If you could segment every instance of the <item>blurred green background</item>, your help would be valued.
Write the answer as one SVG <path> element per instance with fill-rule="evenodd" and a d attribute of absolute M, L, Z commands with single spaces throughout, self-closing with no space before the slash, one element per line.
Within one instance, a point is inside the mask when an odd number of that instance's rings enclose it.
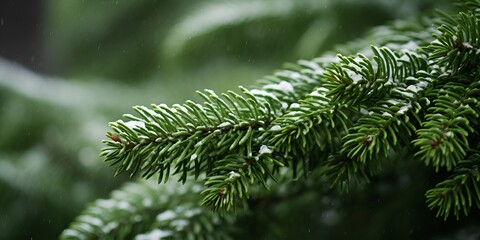
<path fill-rule="evenodd" d="M 0 239 L 55 239 L 84 207 L 86 203 L 100 197 L 106 197 L 110 191 L 128 179 L 124 176 L 113 178 L 113 172 L 98 156 L 108 122 L 120 118 L 122 114 L 131 112 L 130 106 L 157 103 L 172 104 L 190 99 L 199 100 L 194 91 L 207 88 L 217 91 L 235 90 L 238 85 L 250 86 L 257 79 L 281 67 L 283 63 L 303 58 L 310 59 L 337 45 L 360 37 L 371 27 L 429 12 L 435 7 L 444 7 L 448 1 L 418 0 L 395 1 L 381 0 L 269 0 L 145 1 L 74 1 L 52 0 L 22 1 L 4 0 L 0 4 Z M 422 192 L 417 192 L 411 205 L 423 202 Z M 313 203 L 320 197 L 313 195 L 297 202 Z M 404 229 L 398 226 L 389 232 L 393 236 Z M 363 236 L 382 236 L 366 232 Z M 329 219 L 320 213 L 324 222 Z M 404 215 L 405 222 L 412 220 Z"/>

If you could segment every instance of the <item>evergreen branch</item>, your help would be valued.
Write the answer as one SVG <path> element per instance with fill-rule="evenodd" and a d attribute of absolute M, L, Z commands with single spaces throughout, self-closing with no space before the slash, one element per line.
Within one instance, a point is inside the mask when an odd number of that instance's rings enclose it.
<path fill-rule="evenodd" d="M 172 183 L 162 186 L 150 181 L 145 182 L 128 183 L 120 189 L 113 192 L 110 199 L 98 200 L 91 204 L 61 235 L 59 239 L 161 239 L 165 238 L 172 239 L 229 239 L 228 234 L 233 228 L 233 217 L 227 215 L 220 217 L 198 205 L 198 192 L 202 186 L 188 182 L 184 184 Z"/>
<path fill-rule="evenodd" d="M 152 105 L 153 109 L 138 106 L 134 108 L 140 116 L 124 115 L 132 121 L 126 123 L 121 120 L 110 124 L 115 133 L 109 133 L 110 141 L 104 141 L 109 146 L 101 151 L 106 160 L 118 165 L 117 174 L 126 171 L 132 171 L 132 177 L 138 170 L 143 171 L 143 176 L 148 178 L 159 172 L 159 181 L 168 179 L 168 172 L 171 165 L 180 171 L 185 172 L 193 171 L 197 177 L 201 169 L 207 167 L 202 160 L 207 160 L 221 156 L 235 148 L 242 146 L 257 133 L 261 131 L 268 126 L 275 113 L 272 104 L 277 103 L 273 94 L 257 97 L 252 93 L 245 92 L 248 96 L 244 97 L 232 92 L 223 95 L 223 99 L 219 97 L 213 92 L 208 90 L 200 95 L 208 101 L 203 105 L 188 101 L 182 105 L 175 105 L 170 108 L 165 105 Z M 224 144 L 228 147 L 216 148 L 217 144 Z"/>
<path fill-rule="evenodd" d="M 272 152 L 266 145 L 262 145 L 255 156 L 249 156 L 238 154 L 233 154 L 224 158 L 216 162 L 215 166 L 206 178 L 205 183 L 207 188 L 201 193 L 204 197 L 202 204 L 209 207 L 216 212 L 222 210 L 229 211 L 232 207 L 235 211 L 240 202 L 243 207 L 247 206 L 245 201 L 249 196 L 248 186 L 258 181 L 268 190 L 267 182 L 269 178 L 276 181 L 274 174 L 275 169 L 284 165 L 270 156 Z"/>
<path fill-rule="evenodd" d="M 354 106 L 359 104 L 374 103 L 383 98 L 390 88 L 405 80 L 408 77 L 415 76 L 416 72 L 422 70 L 426 70 L 427 64 L 415 51 L 419 48 L 416 44 L 412 42 L 408 49 L 402 49 L 403 53 L 395 52 L 386 47 L 379 48 L 375 47 L 371 48 L 374 55 L 372 61 L 360 54 L 355 57 L 346 57 L 339 55 L 340 64 L 333 64 L 331 68 L 327 69 L 326 77 L 330 81 L 323 86 L 332 90 L 327 94 L 331 96 L 334 102 L 341 101 L 349 105 Z"/>
<path fill-rule="evenodd" d="M 452 212 L 456 217 L 458 219 L 461 212 L 466 216 L 474 203 L 480 210 L 480 175 L 479 171 L 480 159 L 480 154 L 474 154 L 467 160 L 460 161 L 455 168 L 453 173 L 448 179 L 441 182 L 436 185 L 435 188 L 431 189 L 426 192 L 427 204 L 430 209 L 437 209 L 437 216 L 443 216 L 445 221 Z"/>
<path fill-rule="evenodd" d="M 225 162 L 225 156 L 232 152 L 241 152 L 248 158 L 252 158 L 252 149 L 261 149 L 264 145 L 258 140 L 258 135 L 264 132 L 269 125 L 274 116 L 282 113 L 287 101 L 296 101 L 300 96 L 296 94 L 302 90 L 294 91 L 294 87 L 288 80 L 300 88 L 310 85 L 316 80 L 296 72 L 295 78 L 289 76 L 295 72 L 280 71 L 260 90 L 249 90 L 242 88 L 245 97 L 233 92 L 228 92 L 220 97 L 212 91 L 198 92 L 207 101 L 202 105 L 189 101 L 182 105 L 174 105 L 170 107 L 163 105 L 152 105 L 152 109 L 140 106 L 134 107 L 139 116 L 125 115 L 129 122 L 118 121 L 110 124 L 114 132 L 107 135 L 112 139 L 106 142 L 108 147 L 103 149 L 102 154 L 106 161 L 112 161 L 112 165 L 118 165 L 116 174 L 126 171 L 131 171 L 131 177 L 139 171 L 143 172 L 142 176 L 148 178 L 159 172 L 159 181 L 167 181 L 172 167 L 174 171 L 172 175 L 181 174 L 180 180 L 185 182 L 188 175 L 193 174 L 197 178 L 203 171 L 211 176 L 217 158 Z M 318 67 L 314 62 L 301 61 L 307 74 L 314 74 Z M 255 174 L 250 176 L 260 177 L 265 173 L 266 167 L 262 160 L 251 165 L 262 170 L 260 174 Z M 280 162 L 269 158 L 269 162 L 273 162 L 278 166 L 284 166 Z M 226 174 L 217 170 L 213 176 L 219 177 Z M 240 197 L 247 194 L 246 189 L 244 194 L 240 193 Z M 274 177 L 268 170 L 269 176 Z M 262 182 L 267 181 L 261 177 Z M 204 201 L 205 205 L 210 202 Z"/>
<path fill-rule="evenodd" d="M 415 155 L 420 157 L 427 165 L 433 165 L 437 171 L 441 167 L 446 167 L 448 171 L 466 156 L 466 150 L 470 148 L 468 138 L 469 134 L 474 131 L 471 125 L 476 123 L 478 115 L 478 109 L 475 108 L 478 104 L 478 92 L 477 87 L 478 83 L 474 83 L 469 86 L 464 83 L 448 81 L 440 90 L 432 91 L 433 105 L 427 110 L 428 112 L 425 116 L 426 121 L 422 124 L 422 128 L 416 131 L 417 139 L 412 141 L 415 147 L 419 148 Z"/>
<path fill-rule="evenodd" d="M 438 29 L 441 34 L 434 34 L 436 40 L 429 46 L 425 49 L 432 54 L 430 54 L 430 58 L 440 65 L 445 64 L 448 70 L 454 74 L 458 72 L 461 73 L 465 71 L 476 70 L 477 72 L 480 60 L 480 22 L 478 14 L 477 15 L 471 11 L 465 12 L 467 13 L 462 12 L 455 16 L 451 16 L 445 13 L 439 12 L 442 16 L 443 24 Z M 474 6 L 474 1 L 470 2 L 471 6 Z"/>
<path fill-rule="evenodd" d="M 330 187 L 337 186 L 343 192 L 348 192 L 350 189 L 361 188 L 364 183 L 369 183 L 369 175 L 373 175 L 369 172 L 369 168 L 364 164 L 360 162 L 345 155 L 336 154 L 330 156 L 327 161 L 323 164 L 325 167 L 321 174 L 326 177 L 327 181 L 331 183 Z"/>
<path fill-rule="evenodd" d="M 292 104 L 286 114 L 272 122 L 270 130 L 268 134 L 273 134 L 272 138 L 268 136 L 264 138 L 271 138 L 270 143 L 276 151 L 280 152 L 286 157 L 290 154 L 297 156 L 301 156 L 310 151 L 317 145 L 320 149 L 325 148 L 326 144 L 331 143 L 340 136 L 341 132 L 346 130 L 349 123 L 348 117 L 343 106 L 330 104 L 330 99 L 326 96 L 328 89 L 320 87 L 307 96 L 307 99 L 301 101 L 297 104 Z M 335 128 L 339 126 L 342 128 Z"/>
<path fill-rule="evenodd" d="M 382 56 L 391 58 L 390 62 L 397 64 L 396 71 L 384 70 L 382 74 L 394 74 L 391 76 L 387 75 L 383 78 L 390 78 L 393 86 L 380 96 L 383 99 L 379 101 L 374 101 L 374 105 L 366 105 L 366 109 L 362 107 L 360 111 L 362 115 L 344 138 L 342 150 L 348 157 L 355 158 L 364 163 L 369 159 L 386 159 L 391 149 L 395 149 L 409 142 L 409 138 L 416 129 L 409 119 L 413 116 L 418 121 L 420 121 L 418 114 L 421 108 L 419 102 L 424 99 L 423 94 L 430 84 L 428 76 L 425 71 L 427 64 L 414 54 L 408 52 L 398 57 L 399 54 L 383 48 L 384 52 L 389 53 Z M 402 141 L 400 145 L 397 135 Z M 392 69 L 386 66 L 382 69 Z M 408 84 L 408 88 L 403 86 Z"/>
<path fill-rule="evenodd" d="M 473 132 L 479 135 L 477 119 L 479 110 L 478 58 L 468 58 L 478 46 L 478 16 L 471 13 L 445 18 L 434 41 L 424 48 L 425 40 L 403 38 L 384 47 L 370 47 L 370 53 L 345 56 L 318 58 L 312 61 L 303 61 L 262 80 L 256 89 L 241 88 L 242 94 L 230 91 L 220 96 L 209 90 L 197 93 L 205 100 L 204 105 L 188 101 L 182 105 L 152 105 L 152 109 L 138 106 L 134 108 L 138 116 L 125 115 L 129 122 L 118 121 L 110 124 L 113 131 L 102 152 L 103 157 L 117 167 L 117 174 L 129 170 L 132 176 L 141 171 L 146 179 L 158 173 L 160 181 L 167 181 L 170 175 L 178 175 L 180 181 L 186 183 L 192 175 L 204 178 L 203 204 L 214 210 L 229 210 L 245 204 L 249 194 L 249 185 L 260 183 L 267 188 L 269 180 L 275 180 L 278 168 L 285 165 L 291 168 L 296 179 L 298 163 L 302 162 L 305 175 L 330 154 L 320 171 L 334 184 L 338 184 L 347 189 L 368 181 L 369 176 L 378 172 L 391 153 L 412 144 L 419 149 L 415 155 L 436 168 L 445 167 L 449 170 L 463 162 L 468 151 L 479 146 L 471 146 Z M 450 203 L 440 202 L 439 208 L 443 215 L 451 208 Z M 466 41 L 473 48 L 455 43 L 455 37 Z M 414 131 L 417 138 L 411 141 Z M 437 31 L 429 28 L 428 33 Z"/>

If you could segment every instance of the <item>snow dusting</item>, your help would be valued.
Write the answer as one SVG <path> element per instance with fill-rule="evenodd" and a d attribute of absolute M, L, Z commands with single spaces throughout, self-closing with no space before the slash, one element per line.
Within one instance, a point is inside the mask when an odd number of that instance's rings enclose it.
<path fill-rule="evenodd" d="M 108 233 L 112 230 L 118 227 L 118 222 L 109 222 L 108 224 L 102 227 L 102 232 L 107 234 Z"/>
<path fill-rule="evenodd" d="M 158 229 L 156 229 L 148 233 L 136 235 L 135 240 L 157 240 L 161 239 L 165 237 L 168 237 L 172 235 L 172 232 L 170 231 L 166 231 Z"/>
<path fill-rule="evenodd" d="M 118 208 L 124 210 L 131 211 L 129 212 L 134 212 L 134 208 L 129 202 L 123 201 L 121 203 L 120 201 L 117 205 Z"/>
<path fill-rule="evenodd" d="M 250 90 L 250 93 L 254 95 L 265 97 L 269 97 L 275 99 L 277 99 L 275 95 L 271 93 L 270 93 L 263 90 L 254 89 Z"/>
<path fill-rule="evenodd" d="M 148 198 L 144 198 L 142 202 L 143 206 L 147 207 L 151 207 L 153 204 L 153 203 L 152 199 Z"/>
<path fill-rule="evenodd" d="M 203 140 L 202 140 L 198 142 L 193 146 L 196 148 L 202 146 L 204 142 Z"/>
<path fill-rule="evenodd" d="M 415 85 L 410 85 L 407 87 L 407 91 L 408 89 L 409 91 L 417 93 L 420 89 L 421 91 L 421 88 L 419 88 Z"/>
<path fill-rule="evenodd" d="M 176 213 L 175 212 L 171 210 L 168 210 L 164 212 L 158 215 L 157 214 L 156 220 L 159 221 L 167 221 L 172 219 L 176 217 Z"/>
<path fill-rule="evenodd" d="M 381 115 L 383 116 L 392 117 L 392 114 L 388 113 L 389 112 L 385 112 Z"/>
<path fill-rule="evenodd" d="M 296 103 L 292 103 L 290 106 L 290 108 L 300 108 L 300 104 Z"/>
<path fill-rule="evenodd" d="M 277 125 L 273 125 L 275 126 L 272 126 L 270 130 L 275 131 L 281 130 L 281 126 Z"/>
<path fill-rule="evenodd" d="M 269 154 L 273 152 L 272 150 L 267 147 L 269 146 L 263 145 L 260 147 L 259 154 L 260 155 L 265 154 Z"/>
<path fill-rule="evenodd" d="M 351 79 L 353 83 L 353 84 L 357 84 L 359 81 L 363 79 L 363 76 L 360 74 L 356 72 L 349 69 L 345 69 L 345 71 L 346 71 L 348 75 Z"/>
<path fill-rule="evenodd" d="M 317 90 L 310 93 L 309 95 L 315 97 L 319 97 L 324 95 L 322 93 L 321 95 L 318 91 L 318 88 Z"/>
<path fill-rule="evenodd" d="M 103 225 L 103 221 L 98 218 L 93 217 L 85 215 L 81 217 L 84 222 L 92 223 L 91 224 L 99 226 Z"/>
<path fill-rule="evenodd" d="M 399 109 L 397 113 L 401 115 L 404 114 L 405 114 L 406 110 L 407 112 L 411 106 L 410 104 L 403 106 Z"/>
<path fill-rule="evenodd" d="M 96 204 L 101 207 L 104 208 L 111 208 L 115 207 L 115 206 L 117 202 L 113 200 L 100 200 L 96 201 Z"/>
<path fill-rule="evenodd" d="M 129 128 L 132 129 L 138 127 L 143 128 L 145 127 L 145 123 L 141 121 L 132 121 L 134 120 L 125 122 L 121 121 Z"/>
<path fill-rule="evenodd" d="M 240 174 L 237 173 L 233 171 L 232 171 L 228 173 L 228 179 L 232 179 L 240 177 Z"/>
<path fill-rule="evenodd" d="M 269 89 L 279 90 L 285 93 L 295 92 L 294 91 L 294 89 L 291 83 L 284 81 L 279 82 L 281 83 L 275 84 L 267 84 L 262 88 Z"/>
<path fill-rule="evenodd" d="M 402 50 L 405 51 L 416 51 L 419 47 L 414 41 L 410 41 L 406 43 L 407 44 L 402 45 Z"/>
<path fill-rule="evenodd" d="M 229 126 L 232 124 L 229 122 L 224 122 L 220 124 L 219 123 L 218 128 L 224 128 Z"/>
<path fill-rule="evenodd" d="M 394 99 L 391 99 L 387 100 L 387 102 L 393 105 L 397 105 L 400 103 L 396 100 Z"/>

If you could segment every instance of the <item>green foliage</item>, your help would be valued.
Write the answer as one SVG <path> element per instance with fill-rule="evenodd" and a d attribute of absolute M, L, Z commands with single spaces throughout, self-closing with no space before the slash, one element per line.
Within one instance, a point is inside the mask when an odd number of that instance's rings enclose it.
<path fill-rule="evenodd" d="M 299 61 L 259 81 L 256 87 L 251 89 L 240 87 L 240 94 L 230 91 L 220 94 L 207 90 L 198 93 L 204 100 L 203 104 L 187 101 L 183 104 L 142 106 L 134 106 L 136 115 L 126 114 L 125 119 L 110 123 L 112 131 L 100 156 L 116 168 L 116 175 L 128 171 L 132 177 L 138 174 L 145 178 L 157 177 L 159 182 L 167 182 L 171 176 L 178 176 L 178 181 L 188 185 L 193 181 L 204 181 L 201 188 L 202 204 L 229 217 L 238 206 L 250 209 L 258 185 L 279 191 L 274 182 L 281 184 L 290 173 L 294 180 L 300 172 L 307 179 L 312 178 L 327 185 L 336 186 L 343 190 L 351 190 L 362 186 L 391 167 L 394 161 L 420 160 L 436 172 L 445 171 L 451 176 L 426 192 L 428 208 L 437 209 L 437 215 L 447 219 L 451 212 L 458 217 L 462 211 L 466 216 L 474 204 L 480 208 L 478 164 L 480 147 L 477 140 L 480 132 L 477 119 L 479 114 L 480 46 L 480 15 L 477 8 L 480 2 L 472 0 L 463 5 L 467 10 L 458 14 L 441 14 L 418 22 L 413 20 L 378 28 L 364 39 L 344 46 L 344 54 L 336 57 L 328 53 L 319 58 Z M 108 209 L 99 202 L 83 214 L 64 234 L 74 237 L 89 236 L 112 219 L 123 218 L 118 206 Z M 167 221 L 159 221 L 158 225 L 144 222 L 138 230 L 129 214 L 132 232 L 110 229 L 112 236 L 129 237 L 156 227 L 174 235 Z M 139 204 L 147 190 L 132 195 L 132 204 Z M 372 46 L 363 41 L 383 37 Z M 113 213 L 108 218 L 97 220 L 107 210 Z M 158 203 L 162 211 L 172 206 Z M 156 209 L 157 219 L 163 215 Z M 113 199 L 125 199 L 114 195 Z"/>
<path fill-rule="evenodd" d="M 151 181 L 139 183 L 128 183 L 118 190 L 114 191 L 109 199 L 100 199 L 89 205 L 82 215 L 78 216 L 75 220 L 75 224 L 71 225 L 69 230 L 63 232 L 60 238 L 65 239 L 131 239 L 136 236 L 136 239 L 159 239 L 165 237 L 169 237 L 177 239 L 228 239 L 228 233 L 234 229 L 233 220 L 230 216 L 220 217 L 212 212 L 200 207 L 198 203 L 198 195 L 187 194 L 193 192 L 197 192 L 202 188 L 197 184 L 190 182 L 183 184 L 172 184 L 165 188 Z"/>
<path fill-rule="evenodd" d="M 480 163 L 480 155 L 475 152 L 468 160 L 460 161 L 450 177 L 436 185 L 434 189 L 428 190 L 426 194 L 428 206 L 432 209 L 437 208 L 437 216 L 444 216 L 444 220 L 448 218 L 451 212 L 458 218 L 462 211 L 466 217 L 474 203 L 480 209 L 480 190 L 478 185 L 480 181 L 480 176 L 478 168 Z"/>
<path fill-rule="evenodd" d="M 121 120 L 110 124 L 115 133 L 109 133 L 110 140 L 104 142 L 109 146 L 102 151 L 103 157 L 117 167 L 117 172 L 130 171 L 132 177 L 139 169 L 147 179 L 158 172 L 160 181 L 167 181 L 171 170 L 185 183 L 188 175 L 194 175 L 197 179 L 201 173 L 207 173 L 204 203 L 214 209 L 231 208 L 236 198 L 248 197 L 247 182 L 261 181 L 264 185 L 268 178 L 274 179 L 273 171 L 294 159 L 304 159 L 304 155 L 316 148 L 322 149 L 331 144 L 340 144 L 339 153 L 363 164 L 377 172 L 380 163 L 388 158 L 389 153 L 407 145 L 415 132 L 419 136 L 412 141 L 419 150 L 416 155 L 436 168 L 445 167 L 449 170 L 465 155 L 468 147 L 468 132 L 472 132 L 478 112 L 467 104 L 478 106 L 476 82 L 470 83 L 472 79 L 465 79 L 469 85 L 460 85 L 461 81 L 451 82 L 456 78 L 468 78 L 460 72 L 478 74 L 477 69 L 471 69 L 474 60 L 457 53 L 454 40 L 450 42 L 453 53 L 444 53 L 445 46 L 434 42 L 424 48 L 431 54 L 425 54 L 414 41 L 408 41 L 400 52 L 387 48 L 372 47 L 373 61 L 361 54 L 356 57 L 346 57 L 339 55 L 339 61 L 323 69 L 315 62 L 302 61 L 296 66 L 300 71 L 286 71 L 267 78 L 261 90 L 241 88 L 244 96 L 230 91 L 219 96 L 212 91 L 199 92 L 206 102 L 202 105 L 189 101 L 182 105 L 152 105 L 152 109 L 139 106 L 134 107 L 139 116 L 127 115 L 128 123 Z M 461 14 L 444 19 L 444 24 L 439 28 L 442 32 L 454 23 L 474 23 L 479 21 L 474 14 Z M 471 30 L 463 35 L 466 41 L 463 45 L 476 46 L 478 37 L 477 28 L 469 26 L 462 28 Z M 310 93 L 301 91 L 310 88 L 313 83 L 319 86 Z M 442 52 L 446 56 L 458 55 L 447 60 L 440 57 Z M 447 34 L 443 35 L 435 35 L 440 42 Z M 446 73 L 450 82 L 442 82 Z M 446 69 L 441 76 L 437 68 Z M 420 112 L 426 108 L 427 115 L 423 116 Z M 476 55 L 475 51 L 468 49 L 467 53 Z M 453 66 L 461 70 L 449 71 Z"/>

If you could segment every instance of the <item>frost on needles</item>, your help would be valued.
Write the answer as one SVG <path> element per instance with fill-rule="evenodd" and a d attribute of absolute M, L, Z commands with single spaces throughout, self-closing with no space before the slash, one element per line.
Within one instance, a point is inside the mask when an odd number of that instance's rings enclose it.
<path fill-rule="evenodd" d="M 188 102 L 172 105 L 134 106 L 135 115 L 125 115 L 125 119 L 110 123 L 111 130 L 101 155 L 107 162 L 116 167 L 116 174 L 124 172 L 165 182 L 171 177 L 189 186 L 195 182 L 202 201 L 192 196 L 190 204 L 197 206 L 195 200 L 215 211 L 222 211 L 226 216 L 233 217 L 229 212 L 241 206 L 247 208 L 251 188 L 260 184 L 268 189 L 278 181 L 286 181 L 283 176 L 290 170 L 294 178 L 315 175 L 326 184 L 346 191 L 360 187 L 389 164 L 395 154 L 406 153 L 411 157 L 404 161 L 423 161 L 426 167 L 439 171 L 447 171 L 450 176 L 425 193 L 427 206 L 443 217 L 467 215 L 472 207 L 480 208 L 480 176 L 478 169 L 480 162 L 480 129 L 478 120 L 480 109 L 480 0 L 464 2 L 465 11 L 457 14 L 440 13 L 435 17 L 418 21 L 397 22 L 389 26 L 375 28 L 363 39 L 338 47 L 342 53 L 337 55 L 330 53 L 312 60 L 301 60 L 260 80 L 254 88 L 240 87 L 239 92 L 216 93 L 210 90 L 198 91 L 204 103 Z M 63 235 L 82 234 L 91 230 L 74 226 L 85 223 L 80 216 Z M 99 214 L 109 209 L 94 211 L 102 203 L 96 203 L 83 213 L 89 215 Z M 150 234 L 179 234 L 171 226 Z M 161 224 L 164 219 L 158 215 L 156 219 L 149 219 L 150 223 Z M 159 207 L 159 214 L 169 210 Z M 212 214 L 199 209 L 198 214 Z M 183 223 L 192 225 L 192 218 Z M 131 231 L 143 232 L 132 227 Z"/>

